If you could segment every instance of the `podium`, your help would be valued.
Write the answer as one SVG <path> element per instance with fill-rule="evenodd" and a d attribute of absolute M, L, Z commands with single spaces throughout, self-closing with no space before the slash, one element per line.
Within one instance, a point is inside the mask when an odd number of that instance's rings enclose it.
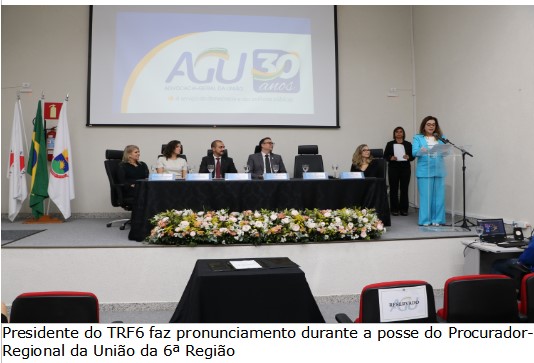
<path fill-rule="evenodd" d="M 417 186 L 419 190 L 419 201 L 420 213 L 426 216 L 424 224 L 431 224 L 426 228 L 431 231 L 455 230 L 454 225 L 455 214 L 456 208 L 455 204 L 456 198 L 456 168 L 457 158 L 462 155 L 457 153 L 455 148 L 449 144 L 437 144 L 423 151 L 420 150 L 416 155 L 418 157 L 416 175 L 418 179 Z M 450 224 L 446 219 L 446 212 L 450 210 L 451 218 Z M 432 223 L 439 223 L 439 226 L 433 226 Z"/>

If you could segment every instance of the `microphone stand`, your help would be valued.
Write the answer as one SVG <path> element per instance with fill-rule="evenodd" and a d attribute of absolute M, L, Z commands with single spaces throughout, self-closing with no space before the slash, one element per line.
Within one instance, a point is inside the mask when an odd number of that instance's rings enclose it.
<path fill-rule="evenodd" d="M 466 179 L 465 172 L 466 168 L 465 161 L 465 155 L 470 155 L 468 156 L 473 157 L 473 155 L 464 149 L 455 145 L 455 144 L 448 140 L 449 139 L 440 138 L 443 142 L 451 144 L 451 145 L 462 153 L 462 166 L 463 188 L 463 218 L 453 223 L 453 226 L 458 223 L 462 222 L 461 228 L 468 229 L 466 230 L 470 231 L 469 225 L 476 226 L 466 218 Z"/>

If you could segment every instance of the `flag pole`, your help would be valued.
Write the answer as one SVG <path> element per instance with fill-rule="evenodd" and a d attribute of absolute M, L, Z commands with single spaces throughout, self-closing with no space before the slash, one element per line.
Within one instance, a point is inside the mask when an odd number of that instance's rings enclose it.
<path fill-rule="evenodd" d="M 31 218 L 24 221 L 23 224 L 46 224 L 63 223 L 63 221 L 59 219 L 54 217 L 50 217 L 49 212 L 50 208 L 50 198 L 46 198 L 48 199 L 48 204 L 47 208 L 46 213 L 38 218 Z M 42 104 L 41 114 L 43 122 L 43 132 L 45 133 L 44 137 L 46 141 L 46 120 L 44 116 L 44 106 L 45 94 L 43 89 L 42 91 L 40 100 Z M 49 172 L 48 169 L 48 162 L 47 165 L 47 172 Z M 42 146 L 46 147 L 46 144 Z"/>

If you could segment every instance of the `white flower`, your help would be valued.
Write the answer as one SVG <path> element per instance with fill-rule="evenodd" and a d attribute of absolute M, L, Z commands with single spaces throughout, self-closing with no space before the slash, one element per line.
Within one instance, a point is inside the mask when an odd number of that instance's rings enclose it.
<path fill-rule="evenodd" d="M 254 217 L 257 218 L 261 217 L 261 212 L 260 214 L 257 210 L 256 212 L 255 210 Z"/>
<path fill-rule="evenodd" d="M 224 227 L 222 228 L 221 228 L 218 230 L 222 233 L 227 233 L 228 231 L 228 229 Z"/>
<path fill-rule="evenodd" d="M 327 218 L 331 217 L 331 212 L 330 211 L 326 211 L 324 214 L 324 217 L 328 217 Z"/>
<path fill-rule="evenodd" d="M 231 216 L 229 219 L 231 222 L 236 223 L 237 222 L 237 218 L 235 216 Z"/>
<path fill-rule="evenodd" d="M 270 219 L 273 221 L 277 219 L 277 214 L 273 213 L 270 215 Z"/>
<path fill-rule="evenodd" d="M 310 220 L 306 222 L 306 225 L 307 227 L 312 229 L 316 227 L 316 223 Z"/>
<path fill-rule="evenodd" d="M 242 228 L 243 231 L 246 232 L 250 231 L 251 227 L 251 226 L 247 224 L 248 225 L 244 225 Z"/>
<path fill-rule="evenodd" d="M 295 209 L 291 210 L 291 214 L 292 216 L 296 216 L 300 214 L 299 213 L 298 210 L 293 210 Z"/>
<path fill-rule="evenodd" d="M 295 224 L 292 224 L 291 226 L 291 230 L 295 231 L 296 232 L 300 230 L 300 229 L 299 225 Z"/>
<path fill-rule="evenodd" d="M 187 221 L 181 221 L 179 225 L 181 226 L 179 227 L 185 228 L 189 226 L 191 224 Z"/>
<path fill-rule="evenodd" d="M 190 234 L 191 237 L 193 237 L 197 234 L 196 233 L 195 231 L 191 231 Z"/>
<path fill-rule="evenodd" d="M 196 214 L 199 216 L 201 216 L 205 214 L 203 213 L 205 212 L 201 211 Z"/>
<path fill-rule="evenodd" d="M 286 217 L 281 220 L 282 224 L 288 224 L 290 221 L 288 217 Z"/>
<path fill-rule="evenodd" d="M 259 228 L 263 227 L 263 223 L 260 221 L 256 221 L 254 224 L 255 227 Z"/>
<path fill-rule="evenodd" d="M 367 236 L 367 233 L 364 229 L 360 234 L 361 237 L 364 238 Z"/>

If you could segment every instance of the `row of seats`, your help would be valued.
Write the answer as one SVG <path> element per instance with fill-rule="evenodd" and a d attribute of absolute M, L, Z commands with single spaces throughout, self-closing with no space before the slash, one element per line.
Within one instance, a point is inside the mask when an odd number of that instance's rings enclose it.
<path fill-rule="evenodd" d="M 360 298 L 359 315 L 355 320 L 356 323 L 384 323 L 388 315 L 387 322 L 412 323 L 434 323 L 438 322 L 459 323 L 499 323 L 534 322 L 534 272 L 523 277 L 521 287 L 521 298 L 519 304 L 516 299 L 516 293 L 513 280 L 503 275 L 473 275 L 452 277 L 446 281 L 444 291 L 444 307 L 436 312 L 433 289 L 426 281 L 416 280 L 395 281 L 372 284 L 363 288 Z M 10 321 L 14 323 L 99 323 L 99 302 L 94 294 L 87 292 L 56 291 L 54 292 L 34 292 L 21 294 L 14 301 L 11 308 Z M 419 304 L 425 303 L 427 315 L 409 319 L 402 318 L 414 312 L 413 306 L 415 301 Z M 336 314 L 336 320 L 342 323 L 353 322 L 346 314 Z M 399 292 L 412 298 L 395 300 Z M 393 306 L 388 301 L 388 297 L 394 299 Z M 420 301 L 421 296 L 426 297 L 426 301 Z"/>
<path fill-rule="evenodd" d="M 359 315 L 354 321 L 356 323 L 378 323 L 387 322 L 410 323 L 434 323 L 438 322 L 457 323 L 501 323 L 534 322 L 534 272 L 524 276 L 521 284 L 520 299 L 518 303 L 514 280 L 504 275 L 476 275 L 458 276 L 450 278 L 445 282 L 443 307 L 436 312 L 433 290 L 432 286 L 425 281 L 417 280 L 394 281 L 371 284 L 364 287 L 360 296 Z M 336 320 L 341 323 L 349 323 L 353 322 L 346 314 L 336 314 Z"/>

